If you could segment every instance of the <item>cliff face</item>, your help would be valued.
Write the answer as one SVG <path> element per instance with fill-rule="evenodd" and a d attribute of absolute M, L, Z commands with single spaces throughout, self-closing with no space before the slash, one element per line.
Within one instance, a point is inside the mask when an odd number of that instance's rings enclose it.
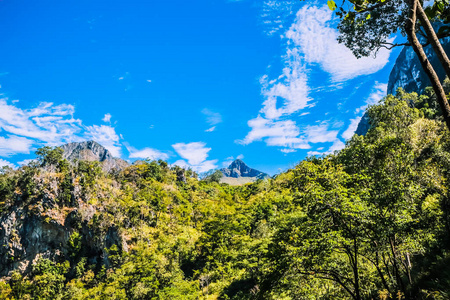
<path fill-rule="evenodd" d="M 59 164 L 39 166 L 35 165 L 25 166 L 8 174 L 4 174 L 0 186 L 0 277 L 11 276 L 13 270 L 18 270 L 24 274 L 30 273 L 32 265 L 40 259 L 47 259 L 57 262 L 62 262 L 77 257 L 86 257 L 88 263 L 92 265 L 109 265 L 108 253 L 106 249 L 115 244 L 120 251 L 127 251 L 127 245 L 119 231 L 111 221 L 101 219 L 103 206 L 95 203 L 100 199 L 109 199 L 116 194 L 117 185 L 102 187 L 97 178 L 109 174 L 100 170 L 93 168 L 83 172 L 78 170 L 77 164 L 70 165 L 70 171 L 62 172 Z M 106 172 L 129 164 L 112 156 L 109 151 L 97 143 L 93 141 L 63 145 L 63 157 L 71 161 L 78 160 L 99 161 Z"/>
<path fill-rule="evenodd" d="M 127 251 L 127 245 L 117 229 L 112 225 L 101 229 L 92 225 L 92 219 L 98 208 L 83 201 L 79 198 L 69 206 L 62 207 L 57 203 L 58 189 L 51 189 L 45 188 L 41 191 L 38 184 L 34 191 L 39 196 L 31 198 L 19 194 L 15 194 L 15 200 L 8 210 L 2 212 L 0 220 L 0 276 L 10 276 L 12 271 L 17 270 L 24 274 L 31 271 L 32 264 L 42 258 L 54 261 L 64 261 L 75 255 L 82 255 L 88 258 L 90 264 L 100 264 L 109 265 L 108 254 L 106 250 L 114 244 L 118 245 L 120 251 Z M 39 175 L 35 175 L 34 182 L 46 181 L 45 186 L 57 186 L 57 179 L 50 176 L 44 178 Z M 74 197 L 81 196 L 78 189 L 74 189 Z"/>
<path fill-rule="evenodd" d="M 424 72 L 416 55 L 411 47 L 404 47 L 400 53 L 390 74 L 388 85 L 388 94 L 394 94 L 399 87 L 403 88 L 407 92 L 415 92 L 419 94 L 423 93 L 424 89 L 432 84 Z M 433 66 L 441 81 L 445 80 L 445 72 L 431 46 L 426 46 L 424 49 L 427 56 Z M 450 54 L 450 38 L 446 38 L 441 40 L 442 45 L 447 54 Z"/>
<path fill-rule="evenodd" d="M 114 169 L 122 169 L 129 165 L 127 162 L 119 158 L 115 158 L 108 150 L 98 143 L 94 141 L 88 141 L 84 142 L 79 142 L 69 143 L 59 147 L 63 149 L 63 158 L 73 162 L 73 161 L 77 160 L 96 161 L 101 162 L 104 171 L 110 171 Z"/>
<path fill-rule="evenodd" d="M 423 93 L 426 87 L 431 86 L 430 80 L 424 72 L 416 55 L 411 47 L 407 47 L 405 46 L 400 53 L 389 76 L 387 94 L 395 94 L 398 88 L 401 88 L 407 92 L 415 92 L 419 94 Z M 441 82 L 446 78 L 445 72 L 431 46 L 424 47 L 424 49 L 427 56 L 434 68 Z M 360 122 L 355 133 L 359 135 L 365 135 L 370 127 L 368 115 L 365 113 Z M 442 45 L 447 54 L 450 55 L 450 38 L 446 38 L 441 40 Z"/>

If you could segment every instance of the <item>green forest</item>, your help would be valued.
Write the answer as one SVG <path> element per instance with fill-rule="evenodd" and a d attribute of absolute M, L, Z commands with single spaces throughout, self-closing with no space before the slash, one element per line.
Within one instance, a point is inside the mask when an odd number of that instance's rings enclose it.
<path fill-rule="evenodd" d="M 37 151 L 38 160 L 15 170 L 4 166 L 0 174 L 0 218 L 15 213 L 17 219 L 51 230 L 60 227 L 68 234 L 56 243 L 47 245 L 47 255 L 38 255 L 28 266 L 14 265 L 25 258 L 15 255 L 20 233 L 11 228 L 11 238 L 3 248 L 9 251 L 1 264 L 18 267 L 0 280 L 0 299 L 446 299 L 450 299 L 450 197 L 448 189 L 450 177 L 450 134 L 446 127 L 432 89 L 428 88 L 424 95 L 408 94 L 399 89 L 396 96 L 388 95 L 379 104 L 368 107 L 371 128 L 365 136 L 354 135 L 343 150 L 321 157 L 310 157 L 273 178 L 241 186 L 231 186 L 219 183 L 216 175 L 199 180 L 194 172 L 170 166 L 164 161 L 143 161 L 116 172 L 103 172 L 98 162 L 80 161 L 71 163 L 63 159 L 61 149 L 45 147 Z"/>

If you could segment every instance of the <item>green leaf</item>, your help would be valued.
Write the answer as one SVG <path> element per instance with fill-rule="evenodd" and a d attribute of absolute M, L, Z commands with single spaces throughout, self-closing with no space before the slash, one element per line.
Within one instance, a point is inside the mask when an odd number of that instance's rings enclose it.
<path fill-rule="evenodd" d="M 329 0 L 327 3 L 329 9 L 333 11 L 337 8 L 336 4 L 333 0 Z"/>

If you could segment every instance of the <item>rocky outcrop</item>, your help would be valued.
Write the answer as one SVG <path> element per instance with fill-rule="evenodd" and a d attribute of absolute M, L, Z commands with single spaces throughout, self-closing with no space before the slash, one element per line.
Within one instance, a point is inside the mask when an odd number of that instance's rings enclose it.
<path fill-rule="evenodd" d="M 262 179 L 270 177 L 269 176 L 269 175 L 260 171 L 251 168 L 246 165 L 242 160 L 238 159 L 237 159 L 230 164 L 228 168 L 223 168 L 219 170 L 223 173 L 224 177 L 231 177 L 235 178 L 244 177 L 254 177 L 258 179 Z"/>
<path fill-rule="evenodd" d="M 241 185 L 247 183 L 255 182 L 257 180 L 271 177 L 267 174 L 257 170 L 249 167 L 241 160 L 237 159 L 230 164 L 229 167 L 220 169 L 220 172 L 222 172 L 223 176 L 220 180 L 220 182 L 225 183 L 232 185 Z"/>
<path fill-rule="evenodd" d="M 108 254 L 106 249 L 115 244 L 120 251 L 127 251 L 127 243 L 122 237 L 118 229 L 112 226 L 103 231 L 89 226 L 88 220 L 82 218 L 80 208 L 73 209 L 61 222 L 41 212 L 34 206 L 33 212 L 27 207 L 14 206 L 12 210 L 6 214 L 0 219 L 0 276 L 10 276 L 12 271 L 17 270 L 24 274 L 31 272 L 31 267 L 38 259 L 45 258 L 54 261 L 61 261 L 68 260 L 74 255 L 87 257 L 90 264 L 98 264 L 109 265 Z M 74 248 L 70 241 L 73 237 L 75 231 L 79 239 L 79 248 Z"/>
<path fill-rule="evenodd" d="M 389 94 L 395 94 L 398 88 L 401 88 L 407 92 L 415 92 L 419 94 L 423 93 L 426 87 L 431 86 L 431 82 L 423 70 L 419 60 L 411 47 L 405 47 L 402 50 L 397 58 L 393 68 L 390 73 L 387 92 Z M 434 68 L 441 82 L 445 79 L 446 75 L 444 70 L 431 46 L 428 46 L 424 48 L 426 54 Z M 370 127 L 368 114 L 365 113 L 360 122 L 355 133 L 359 135 L 365 135 Z M 447 54 L 450 55 L 450 38 L 446 38 L 441 40 L 442 45 Z"/>
<path fill-rule="evenodd" d="M 422 94 L 425 88 L 431 85 L 430 80 L 424 72 L 416 55 L 411 47 L 404 47 L 400 53 L 390 74 L 388 85 L 388 94 L 395 94 L 397 89 L 401 87 L 407 92 L 415 92 L 419 94 Z M 426 46 L 424 50 L 435 70 L 441 82 L 445 79 L 445 72 L 436 55 L 431 46 Z M 450 38 L 446 38 L 441 40 L 442 45 L 447 54 L 450 54 Z"/>
<path fill-rule="evenodd" d="M 119 158 L 115 158 L 107 149 L 98 143 L 94 141 L 87 141 L 85 142 L 79 142 L 69 143 L 62 146 L 59 148 L 63 149 L 63 158 L 64 158 L 72 162 L 76 160 L 97 161 L 101 163 L 104 170 L 108 172 L 114 169 L 120 170 L 130 165 L 125 161 Z"/>
<path fill-rule="evenodd" d="M 74 188 L 71 192 L 71 200 L 65 203 L 61 202 L 61 178 L 55 174 L 42 169 L 30 179 L 30 196 L 19 189 L 13 195 L 0 199 L 5 204 L 2 208 L 0 215 L 0 277 L 10 276 L 12 271 L 17 270 L 24 274 L 30 273 L 32 265 L 42 258 L 58 262 L 72 259 L 76 257 L 86 257 L 89 264 L 109 266 L 108 253 L 106 249 L 115 244 L 119 251 L 127 251 L 127 244 L 121 233 L 110 220 L 103 220 L 102 208 L 88 203 L 88 197 L 82 198 L 81 188 L 77 182 L 73 181 Z M 77 239 L 75 248 L 73 238 Z"/>

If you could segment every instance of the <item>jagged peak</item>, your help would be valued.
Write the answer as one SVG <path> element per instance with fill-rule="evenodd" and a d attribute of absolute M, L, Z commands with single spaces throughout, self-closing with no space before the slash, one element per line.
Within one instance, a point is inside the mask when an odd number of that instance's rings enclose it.
<path fill-rule="evenodd" d="M 93 161 L 97 161 L 103 163 L 104 170 L 108 171 L 112 169 L 121 169 L 129 164 L 122 159 L 113 157 L 113 156 L 109 150 L 99 143 L 93 140 L 88 141 L 76 142 L 65 144 L 59 147 L 63 150 L 63 157 L 70 161 L 80 160 Z"/>
<path fill-rule="evenodd" d="M 247 165 L 246 166 L 245 162 L 240 159 L 236 159 L 226 168 L 219 169 L 223 174 L 226 177 L 232 177 L 236 178 L 245 177 L 250 177 L 261 178 L 261 179 L 269 177 L 269 175 L 258 170 L 251 168 Z"/>

